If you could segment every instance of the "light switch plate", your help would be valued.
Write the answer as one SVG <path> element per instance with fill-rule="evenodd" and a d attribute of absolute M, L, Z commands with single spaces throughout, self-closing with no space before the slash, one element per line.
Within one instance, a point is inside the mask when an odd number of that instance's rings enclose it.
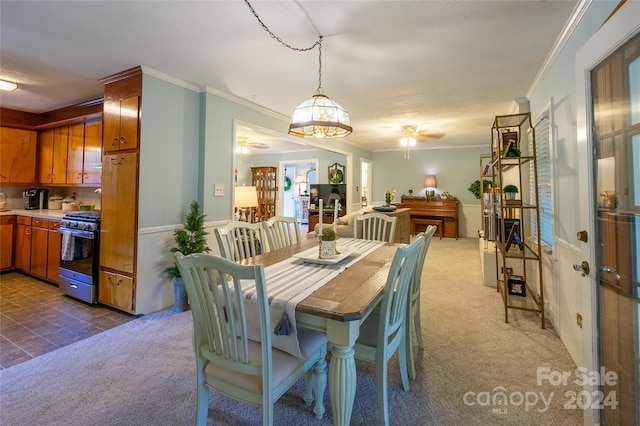
<path fill-rule="evenodd" d="M 219 183 L 215 183 L 217 184 L 214 184 L 214 197 L 220 197 L 224 196 L 224 184 Z"/>

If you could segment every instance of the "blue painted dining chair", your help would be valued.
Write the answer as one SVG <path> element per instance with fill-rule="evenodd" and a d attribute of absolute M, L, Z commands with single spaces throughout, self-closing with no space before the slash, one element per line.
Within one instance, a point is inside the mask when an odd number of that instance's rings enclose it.
<path fill-rule="evenodd" d="M 424 243 L 420 251 L 412 277 L 411 282 L 408 300 L 406 334 L 405 343 L 406 341 L 407 361 L 408 375 L 410 379 L 415 379 L 416 375 L 413 348 L 412 332 L 413 326 L 415 326 L 418 345 L 419 349 L 424 349 L 423 336 L 422 337 L 421 323 L 420 302 L 421 294 L 422 274 L 427 253 L 430 244 L 433 236 L 438 227 L 431 225 L 422 234 L 418 234 L 424 238 Z"/>
<path fill-rule="evenodd" d="M 361 215 L 355 216 L 354 234 L 354 238 L 360 239 L 384 241 L 389 242 L 393 242 L 395 237 L 395 231 L 398 218 L 390 216 L 380 213 L 374 212 Z"/>
<path fill-rule="evenodd" d="M 232 261 L 237 262 L 267 252 L 267 238 L 262 223 L 252 223 L 241 221 L 231 221 L 223 227 L 214 229 L 214 233 L 217 241 L 221 256 Z"/>
<path fill-rule="evenodd" d="M 273 425 L 273 404 L 300 378 L 304 375 L 306 388 L 304 400 L 310 406 L 315 398 L 314 414 L 320 420 L 324 413 L 323 397 L 326 386 L 326 367 L 327 339 L 324 333 L 298 326 L 297 335 L 304 360 L 274 348 L 271 344 L 271 326 L 263 265 L 240 265 L 222 257 L 204 254 L 192 254 L 184 257 L 180 252 L 174 254 L 189 297 L 193 319 L 193 340 L 197 371 L 197 425 L 205 426 L 207 422 L 210 389 L 242 402 L 261 407 L 263 412 L 263 425 Z M 248 339 L 247 312 L 251 309 L 258 310 L 260 342 Z M 242 292 L 242 282 L 255 282 L 256 298 L 257 303 L 246 302 Z"/>
<path fill-rule="evenodd" d="M 379 311 L 373 311 L 360 327 L 360 335 L 354 346 L 356 358 L 376 364 L 377 401 L 379 416 L 379 425 L 389 425 L 387 390 L 388 361 L 397 350 L 400 370 L 404 390 L 409 391 L 407 367 L 405 338 L 406 334 L 408 298 L 411 282 L 417 260 L 425 241 L 423 236 L 418 236 L 409 246 L 398 248 L 391 264 L 384 289 Z"/>
<path fill-rule="evenodd" d="M 301 236 L 299 224 L 297 218 L 293 217 L 275 216 L 266 221 L 262 222 L 269 244 L 269 249 L 274 250 L 301 243 Z"/>

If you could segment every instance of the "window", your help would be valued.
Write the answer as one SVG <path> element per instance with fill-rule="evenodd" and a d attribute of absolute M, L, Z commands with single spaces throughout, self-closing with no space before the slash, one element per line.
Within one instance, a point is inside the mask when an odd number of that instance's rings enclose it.
<path fill-rule="evenodd" d="M 551 250 L 553 238 L 552 182 L 551 167 L 551 130 L 549 116 L 549 111 L 546 109 L 536 122 L 534 126 L 536 139 L 536 151 L 538 178 L 538 196 L 540 220 L 540 238 L 544 249 Z M 535 192 L 534 188 L 535 182 L 533 163 L 531 163 L 530 178 L 532 204 L 535 204 Z M 536 217 L 534 212 L 531 222 L 531 233 L 532 237 L 537 238 L 538 233 Z M 530 152 L 533 152 L 530 145 Z"/>

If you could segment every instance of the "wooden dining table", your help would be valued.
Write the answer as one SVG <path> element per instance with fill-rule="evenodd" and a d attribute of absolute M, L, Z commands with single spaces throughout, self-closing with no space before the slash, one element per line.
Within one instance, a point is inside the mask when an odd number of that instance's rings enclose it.
<path fill-rule="evenodd" d="M 329 387 L 334 425 L 349 425 L 356 391 L 356 371 L 354 355 L 354 344 L 359 335 L 361 324 L 381 300 L 389 269 L 397 248 L 405 246 L 405 244 L 387 243 L 350 266 L 296 305 L 296 324 L 325 332 L 331 348 L 332 357 L 329 368 Z M 290 258 L 295 254 L 319 244 L 317 239 L 309 239 L 298 244 L 266 253 L 240 262 L 244 264 L 262 264 L 266 267 Z"/>

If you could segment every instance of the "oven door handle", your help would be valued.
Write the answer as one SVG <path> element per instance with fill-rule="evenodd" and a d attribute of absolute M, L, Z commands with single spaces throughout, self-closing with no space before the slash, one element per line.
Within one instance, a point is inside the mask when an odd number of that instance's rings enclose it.
<path fill-rule="evenodd" d="M 77 237 L 88 239 L 94 239 L 94 232 L 74 229 L 62 228 L 58 228 L 58 232 L 62 234 L 70 233 L 72 236 Z"/>

